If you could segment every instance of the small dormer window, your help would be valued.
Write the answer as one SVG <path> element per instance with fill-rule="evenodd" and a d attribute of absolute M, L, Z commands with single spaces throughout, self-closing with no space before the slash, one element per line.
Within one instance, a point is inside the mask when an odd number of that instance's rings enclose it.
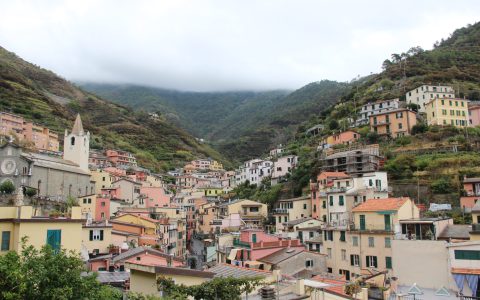
<path fill-rule="evenodd" d="M 71 137 L 70 142 L 70 143 L 73 147 L 75 144 L 75 137 Z"/>

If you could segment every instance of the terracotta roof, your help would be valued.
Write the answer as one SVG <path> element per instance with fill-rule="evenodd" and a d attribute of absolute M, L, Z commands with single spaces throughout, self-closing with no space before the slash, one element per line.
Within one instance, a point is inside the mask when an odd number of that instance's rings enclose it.
<path fill-rule="evenodd" d="M 461 268 L 460 268 L 452 268 L 450 273 L 461 274 L 478 275 L 480 275 L 480 269 Z"/>
<path fill-rule="evenodd" d="M 458 239 L 469 240 L 470 238 L 469 232 L 472 230 L 472 226 L 470 225 L 456 224 L 448 224 L 439 235 L 438 238 L 441 239 Z"/>
<path fill-rule="evenodd" d="M 223 263 L 215 266 L 207 270 L 207 271 L 215 274 L 215 277 L 230 277 L 232 276 L 237 278 L 252 277 L 265 277 L 271 275 L 272 273 L 268 271 L 250 268 L 247 268 Z"/>
<path fill-rule="evenodd" d="M 353 212 L 363 212 L 386 211 L 397 210 L 407 202 L 411 198 L 405 197 L 400 198 L 395 198 L 373 199 L 369 199 L 363 203 L 352 209 Z"/>
<path fill-rule="evenodd" d="M 343 172 L 322 172 L 317 176 L 319 177 L 321 175 L 325 175 L 327 177 L 350 177 L 350 176 Z"/>
<path fill-rule="evenodd" d="M 168 258 L 150 254 L 148 252 L 146 253 L 141 253 L 140 255 L 136 255 L 133 257 L 127 260 L 126 262 L 133 263 L 138 265 L 151 266 L 167 266 L 167 259 Z M 176 267 L 180 266 L 184 266 L 182 262 L 176 260 L 172 260 L 172 266 Z"/>
<path fill-rule="evenodd" d="M 316 281 L 332 285 L 325 288 L 323 288 L 327 291 L 329 291 L 339 295 L 351 297 L 344 292 L 344 286 L 349 283 L 346 281 L 333 279 L 325 278 L 319 275 L 316 276 L 312 277 L 311 279 Z"/>

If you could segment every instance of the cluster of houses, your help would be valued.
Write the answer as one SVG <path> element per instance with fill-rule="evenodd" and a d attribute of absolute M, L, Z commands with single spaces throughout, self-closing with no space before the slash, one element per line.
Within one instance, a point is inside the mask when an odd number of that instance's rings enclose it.
<path fill-rule="evenodd" d="M 375 133 L 382 137 L 396 138 L 402 136 L 410 135 L 414 126 L 418 124 L 419 120 L 429 125 L 436 125 L 440 126 L 449 125 L 461 128 L 480 125 L 480 104 L 476 102 L 455 97 L 455 90 L 449 86 L 444 86 L 422 85 L 415 89 L 406 93 L 404 102 L 398 99 L 382 100 L 370 103 L 364 104 L 360 109 L 355 120 L 351 120 L 351 127 L 369 126 L 371 132 Z M 319 149 L 325 149 L 339 145 L 350 145 L 360 138 L 360 134 L 353 129 L 349 129 L 332 135 L 324 139 L 320 142 Z M 310 135 L 316 135 L 322 132 L 324 126 L 320 124 L 309 129 L 306 133 Z M 409 104 L 416 104 L 418 109 L 414 111 Z"/>
<path fill-rule="evenodd" d="M 353 129 L 322 139 L 321 169 L 316 179 L 311 181 L 309 193 L 301 197 L 278 200 L 273 206 L 247 199 L 231 199 L 229 192 L 238 185 L 247 182 L 261 186 L 267 179 L 273 185 L 285 180 L 298 164 L 298 157 L 289 154 L 281 147 L 271 150 L 269 157 L 246 161 L 236 171 L 225 171 L 222 164 L 212 159 L 198 159 L 190 162 L 180 169 L 168 173 L 176 181 L 168 183 L 163 176 L 139 167 L 133 155 L 119 150 L 89 151 L 90 134 L 83 129 L 81 119 L 78 115 L 71 132 L 65 132 L 62 158 L 31 151 L 11 141 L 0 147 L 0 185 L 8 181 L 17 189 L 13 193 L 0 195 L 5 206 L 0 207 L 1 255 L 9 251 L 20 251 L 22 236 L 29 236 L 28 243 L 38 247 L 47 244 L 56 249 L 74 250 L 81 253 L 89 272 L 97 272 L 99 281 L 130 291 L 159 296 L 156 279 L 167 276 L 179 284 L 198 285 L 218 277 L 262 277 L 263 284 L 244 297 L 251 299 L 426 299 L 457 299 L 461 295 L 480 296 L 480 178 L 463 178 L 465 194 L 460 201 L 464 212 L 472 214 L 472 225 L 457 225 L 448 217 L 425 217 L 426 208 L 407 197 L 393 197 L 386 172 L 381 171 L 384 161 L 376 144 L 361 147 L 353 144 L 360 136 Z M 454 98 L 453 88 L 424 86 L 407 94 L 407 101 L 418 105 L 429 121 L 444 116 L 441 110 L 447 110 L 448 118 L 439 119 L 441 125 L 474 126 L 474 108 L 468 101 Z M 358 124 L 370 124 L 371 130 L 396 136 L 407 135 L 417 120 L 416 112 L 405 109 L 397 99 L 364 106 Z M 348 149 L 328 149 L 337 144 L 352 144 Z M 321 125 L 308 131 L 312 136 L 322 133 Z M 61 206 L 75 198 L 78 205 Z M 63 212 L 56 211 L 56 207 L 65 207 Z"/>

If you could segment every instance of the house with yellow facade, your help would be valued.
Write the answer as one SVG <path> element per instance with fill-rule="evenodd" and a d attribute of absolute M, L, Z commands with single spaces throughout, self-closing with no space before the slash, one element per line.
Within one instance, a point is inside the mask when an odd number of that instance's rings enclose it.
<path fill-rule="evenodd" d="M 310 197 L 297 197 L 299 198 L 283 199 L 278 201 L 277 206 L 273 211 L 273 215 L 275 220 L 276 228 L 275 226 L 276 232 L 280 232 L 284 231 L 284 224 L 291 221 L 296 220 L 312 217 L 312 202 Z"/>
<path fill-rule="evenodd" d="M 457 127 L 465 127 L 469 126 L 469 117 L 468 106 L 469 100 L 456 98 L 452 99 L 448 98 L 435 98 L 427 102 L 425 107 L 426 111 L 428 125 L 451 125 Z"/>
<path fill-rule="evenodd" d="M 401 234 L 401 229 L 400 220 L 419 218 L 419 209 L 409 197 L 403 198 L 369 199 L 353 208 L 352 213 L 353 221 L 350 226 L 345 228 L 337 227 L 325 227 L 323 230 L 323 250 L 327 257 L 327 267 L 329 272 L 343 275 L 348 280 L 355 278 L 355 275 L 363 275 L 374 270 L 385 271 L 389 272 L 392 268 L 392 257 L 391 242 L 395 236 Z"/>
<path fill-rule="evenodd" d="M 239 214 L 246 226 L 252 227 L 256 227 L 261 226 L 263 221 L 267 218 L 268 214 L 268 210 L 267 205 L 256 201 L 245 199 L 240 199 L 232 201 L 223 203 L 218 206 L 220 218 L 226 218 L 234 214 Z"/>
<path fill-rule="evenodd" d="M 86 250 L 90 254 L 109 253 L 109 247 L 112 243 L 112 225 L 108 223 L 108 221 L 99 222 L 95 222 L 87 221 L 82 227 L 82 250 Z"/>
<path fill-rule="evenodd" d="M 16 251 L 21 251 L 22 243 L 22 238 L 28 237 L 27 245 L 31 245 L 39 249 L 45 245 L 49 245 L 55 250 L 65 249 L 81 252 L 82 230 L 81 207 L 72 207 L 69 217 L 40 217 L 34 215 L 34 210 L 32 206 L 11 206 L 9 207 L 0 207 L 0 231 L 2 235 L 2 241 L 0 251 L 1 254 L 11 250 Z"/>
<path fill-rule="evenodd" d="M 116 179 L 117 178 L 110 173 L 102 169 L 97 169 L 99 170 L 90 170 L 91 177 L 91 181 L 95 181 L 95 194 L 101 194 L 103 188 L 109 188 L 113 185 L 112 184 Z"/>

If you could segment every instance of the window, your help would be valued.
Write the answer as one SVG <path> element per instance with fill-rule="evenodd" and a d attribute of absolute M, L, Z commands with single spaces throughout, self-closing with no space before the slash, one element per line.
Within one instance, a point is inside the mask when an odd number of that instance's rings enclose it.
<path fill-rule="evenodd" d="M 366 228 L 366 224 L 365 215 L 361 215 L 359 216 L 360 224 L 360 230 L 365 230 Z"/>
<path fill-rule="evenodd" d="M 89 240 L 92 241 L 103 241 L 104 237 L 104 231 L 102 230 L 90 230 L 89 235 Z"/>
<path fill-rule="evenodd" d="M 75 137 L 71 137 L 70 142 L 70 143 L 72 146 L 75 145 Z"/>
<path fill-rule="evenodd" d="M 316 212 L 317 211 L 316 206 L 316 204 L 314 204 L 313 207 L 313 212 Z"/>
<path fill-rule="evenodd" d="M 339 206 L 343 206 L 344 204 L 344 197 L 345 196 L 341 195 L 339 197 Z"/>
<path fill-rule="evenodd" d="M 2 235 L 1 246 L 0 251 L 6 251 L 10 250 L 9 245 L 10 247 L 10 231 L 2 231 Z"/>
<path fill-rule="evenodd" d="M 105 219 L 105 213 L 103 212 L 101 212 L 101 219 Z"/>
<path fill-rule="evenodd" d="M 385 237 L 385 248 L 391 248 L 391 238 L 389 237 Z"/>
<path fill-rule="evenodd" d="M 307 204 L 305 204 L 307 203 L 303 204 L 303 209 L 306 210 L 307 208 Z"/>
<path fill-rule="evenodd" d="M 322 204 L 322 208 L 325 209 L 326 207 L 326 201 L 323 201 Z"/>
<path fill-rule="evenodd" d="M 306 267 L 309 268 L 313 267 L 314 264 L 312 259 L 307 259 L 305 263 Z"/>
<path fill-rule="evenodd" d="M 360 260 L 359 255 L 350 255 L 350 262 L 351 266 L 359 266 Z"/>
<path fill-rule="evenodd" d="M 372 267 L 377 268 L 378 266 L 377 260 L 377 256 L 366 256 L 366 265 L 367 267 L 371 267 L 372 269 Z"/>
<path fill-rule="evenodd" d="M 346 259 L 347 261 L 346 254 L 346 250 L 345 249 L 341 249 L 341 259 L 345 261 Z"/>
<path fill-rule="evenodd" d="M 61 244 L 61 230 L 47 230 L 47 239 L 46 243 L 56 252 L 57 252 L 60 250 Z"/>
<path fill-rule="evenodd" d="M 358 246 L 358 237 L 357 236 L 353 236 L 352 239 L 352 245 L 354 246 Z"/>
<path fill-rule="evenodd" d="M 339 238 L 340 241 L 345 242 L 346 240 L 345 235 L 345 231 L 340 231 L 340 240 Z"/>
<path fill-rule="evenodd" d="M 330 199 L 329 205 L 332 206 L 333 206 L 333 200 L 334 202 L 333 197 L 334 196 L 330 196 L 329 200 Z"/>
<path fill-rule="evenodd" d="M 403 125 L 402 123 L 398 123 L 398 129 L 402 129 Z"/>
<path fill-rule="evenodd" d="M 284 216 L 284 222 L 288 222 L 288 217 L 286 216 Z"/>
<path fill-rule="evenodd" d="M 368 243 L 369 247 L 373 247 L 375 246 L 374 243 L 374 237 L 368 237 Z"/>
<path fill-rule="evenodd" d="M 464 260 L 480 260 L 480 251 L 474 250 L 456 250 L 454 251 L 455 259 Z"/>
<path fill-rule="evenodd" d="M 91 204 L 91 198 L 88 198 L 87 200 L 88 204 Z"/>
<path fill-rule="evenodd" d="M 102 207 L 106 207 L 104 206 L 106 205 L 104 201 L 102 201 L 101 204 Z"/>
<path fill-rule="evenodd" d="M 250 212 L 259 212 L 259 207 L 250 207 Z"/>
<path fill-rule="evenodd" d="M 278 217 L 278 222 L 281 223 L 281 216 Z"/>
<path fill-rule="evenodd" d="M 441 100 L 441 104 L 444 105 L 445 105 L 444 100 Z"/>
<path fill-rule="evenodd" d="M 390 257 L 385 257 L 386 261 L 385 260 L 386 264 L 386 268 L 388 269 L 392 269 L 392 258 Z"/>
<path fill-rule="evenodd" d="M 373 186 L 373 180 L 371 179 L 369 179 L 369 186 Z"/>

